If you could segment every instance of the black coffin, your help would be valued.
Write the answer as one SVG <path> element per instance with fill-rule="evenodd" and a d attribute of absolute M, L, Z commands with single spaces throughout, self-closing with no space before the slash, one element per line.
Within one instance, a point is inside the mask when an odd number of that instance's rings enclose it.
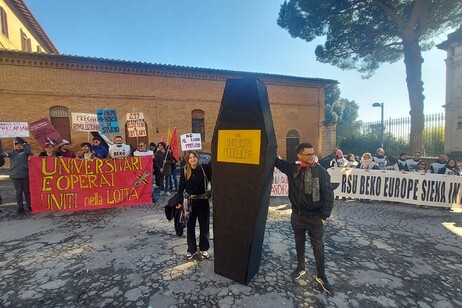
<path fill-rule="evenodd" d="M 214 260 L 215 272 L 243 284 L 247 284 L 259 270 L 272 181 L 273 169 L 277 148 L 276 140 L 266 87 L 264 83 L 254 78 L 228 79 L 227 81 L 212 141 L 213 163 L 213 221 L 214 243 Z"/>

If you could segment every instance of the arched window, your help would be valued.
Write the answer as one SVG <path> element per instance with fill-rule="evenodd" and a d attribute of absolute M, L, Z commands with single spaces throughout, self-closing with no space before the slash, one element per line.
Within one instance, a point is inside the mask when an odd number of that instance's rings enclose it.
<path fill-rule="evenodd" d="M 23 51 L 28 52 L 32 52 L 32 49 L 31 40 L 27 35 L 22 29 L 20 29 L 21 41 L 22 52 Z"/>
<path fill-rule="evenodd" d="M 8 27 L 7 16 L 6 12 L 3 7 L 0 6 L 0 19 L 1 33 L 7 37 L 9 37 L 8 31 Z"/>
<path fill-rule="evenodd" d="M 50 117 L 51 123 L 58 132 L 62 138 L 67 140 L 71 142 L 70 124 L 68 108 L 61 106 L 55 106 L 50 108 Z"/>
<path fill-rule="evenodd" d="M 297 160 L 296 151 L 296 147 L 298 146 L 299 142 L 299 133 L 295 130 L 291 130 L 287 133 L 286 138 L 286 145 L 287 161 L 293 161 Z"/>
<path fill-rule="evenodd" d="M 202 110 L 197 109 L 192 111 L 192 133 L 200 133 L 202 142 L 205 142 L 205 137 L 204 118 L 205 118 L 203 109 Z"/>

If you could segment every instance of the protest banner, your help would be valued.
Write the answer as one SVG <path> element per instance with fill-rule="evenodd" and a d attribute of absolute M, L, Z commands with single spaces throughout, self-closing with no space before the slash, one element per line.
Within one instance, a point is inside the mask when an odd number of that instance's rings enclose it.
<path fill-rule="evenodd" d="M 201 134 L 199 133 L 190 133 L 188 134 L 184 134 L 180 135 L 181 145 L 182 152 L 183 151 L 194 150 L 201 150 L 202 148 Z"/>
<path fill-rule="evenodd" d="M 59 157 L 31 157 L 29 165 L 31 201 L 33 213 L 52 211 L 69 211 L 92 210 L 102 208 L 149 204 L 152 199 L 152 157 L 142 156 L 144 157 L 128 157 L 113 159 L 75 159 Z"/>
<path fill-rule="evenodd" d="M 426 173 L 422 174 L 418 172 L 407 172 L 372 170 L 355 169 L 345 168 L 329 168 L 328 171 L 331 176 L 331 182 L 335 188 L 334 192 L 336 196 L 366 199 L 384 201 L 390 201 L 421 205 L 440 207 L 461 207 L 462 185 L 462 177 L 458 176 Z"/>
<path fill-rule="evenodd" d="M 32 135 L 43 148 L 47 143 L 56 144 L 61 143 L 62 139 L 60 135 L 47 118 L 46 118 L 30 123 L 30 132 Z"/>
<path fill-rule="evenodd" d="M 0 138 L 4 138 L 25 137 L 29 137 L 29 130 L 28 123 L 26 122 L 0 122 Z"/>
<path fill-rule="evenodd" d="M 76 131 L 97 132 L 101 129 L 100 128 L 96 114 L 86 113 L 72 113 L 72 130 Z"/>
<path fill-rule="evenodd" d="M 127 113 L 126 118 L 127 125 L 128 137 L 142 137 L 147 136 L 146 124 L 145 123 L 144 118 L 144 114 L 141 112 L 135 112 L 131 113 Z"/>
<path fill-rule="evenodd" d="M 288 186 L 288 180 L 287 176 L 278 169 L 274 167 L 273 175 L 273 179 L 271 191 L 271 196 L 288 196 L 289 187 Z"/>
<path fill-rule="evenodd" d="M 98 118 L 98 123 L 100 126 L 100 134 L 106 135 L 107 134 L 120 134 L 120 129 L 117 114 L 115 109 L 98 109 L 100 110 L 96 110 L 97 120 Z"/>

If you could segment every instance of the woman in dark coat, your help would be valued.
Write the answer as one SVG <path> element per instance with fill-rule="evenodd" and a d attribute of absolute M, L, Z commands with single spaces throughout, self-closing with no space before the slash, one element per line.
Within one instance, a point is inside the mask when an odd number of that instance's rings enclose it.
<path fill-rule="evenodd" d="M 197 254 L 197 246 L 195 233 L 196 219 L 199 223 L 199 249 L 200 251 L 198 255 L 200 259 L 205 259 L 209 258 L 208 250 L 209 248 L 209 236 L 210 214 L 209 194 L 207 194 L 207 186 L 212 177 L 211 166 L 199 164 L 199 154 L 195 151 L 189 151 L 187 158 L 185 167 L 181 171 L 178 193 L 183 194 L 185 198 L 184 205 L 186 209 L 187 225 L 187 240 L 188 248 L 186 256 L 187 259 L 193 259 Z"/>

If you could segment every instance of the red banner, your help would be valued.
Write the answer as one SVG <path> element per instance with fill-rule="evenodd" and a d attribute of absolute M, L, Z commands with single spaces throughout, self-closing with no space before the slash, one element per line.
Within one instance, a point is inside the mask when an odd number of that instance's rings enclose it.
<path fill-rule="evenodd" d="M 29 164 L 30 188 L 32 209 L 34 213 L 49 211 L 69 211 L 92 210 L 102 208 L 148 204 L 152 201 L 152 157 L 141 156 L 139 157 L 128 157 L 113 159 L 75 159 L 60 157 L 31 157 Z"/>

